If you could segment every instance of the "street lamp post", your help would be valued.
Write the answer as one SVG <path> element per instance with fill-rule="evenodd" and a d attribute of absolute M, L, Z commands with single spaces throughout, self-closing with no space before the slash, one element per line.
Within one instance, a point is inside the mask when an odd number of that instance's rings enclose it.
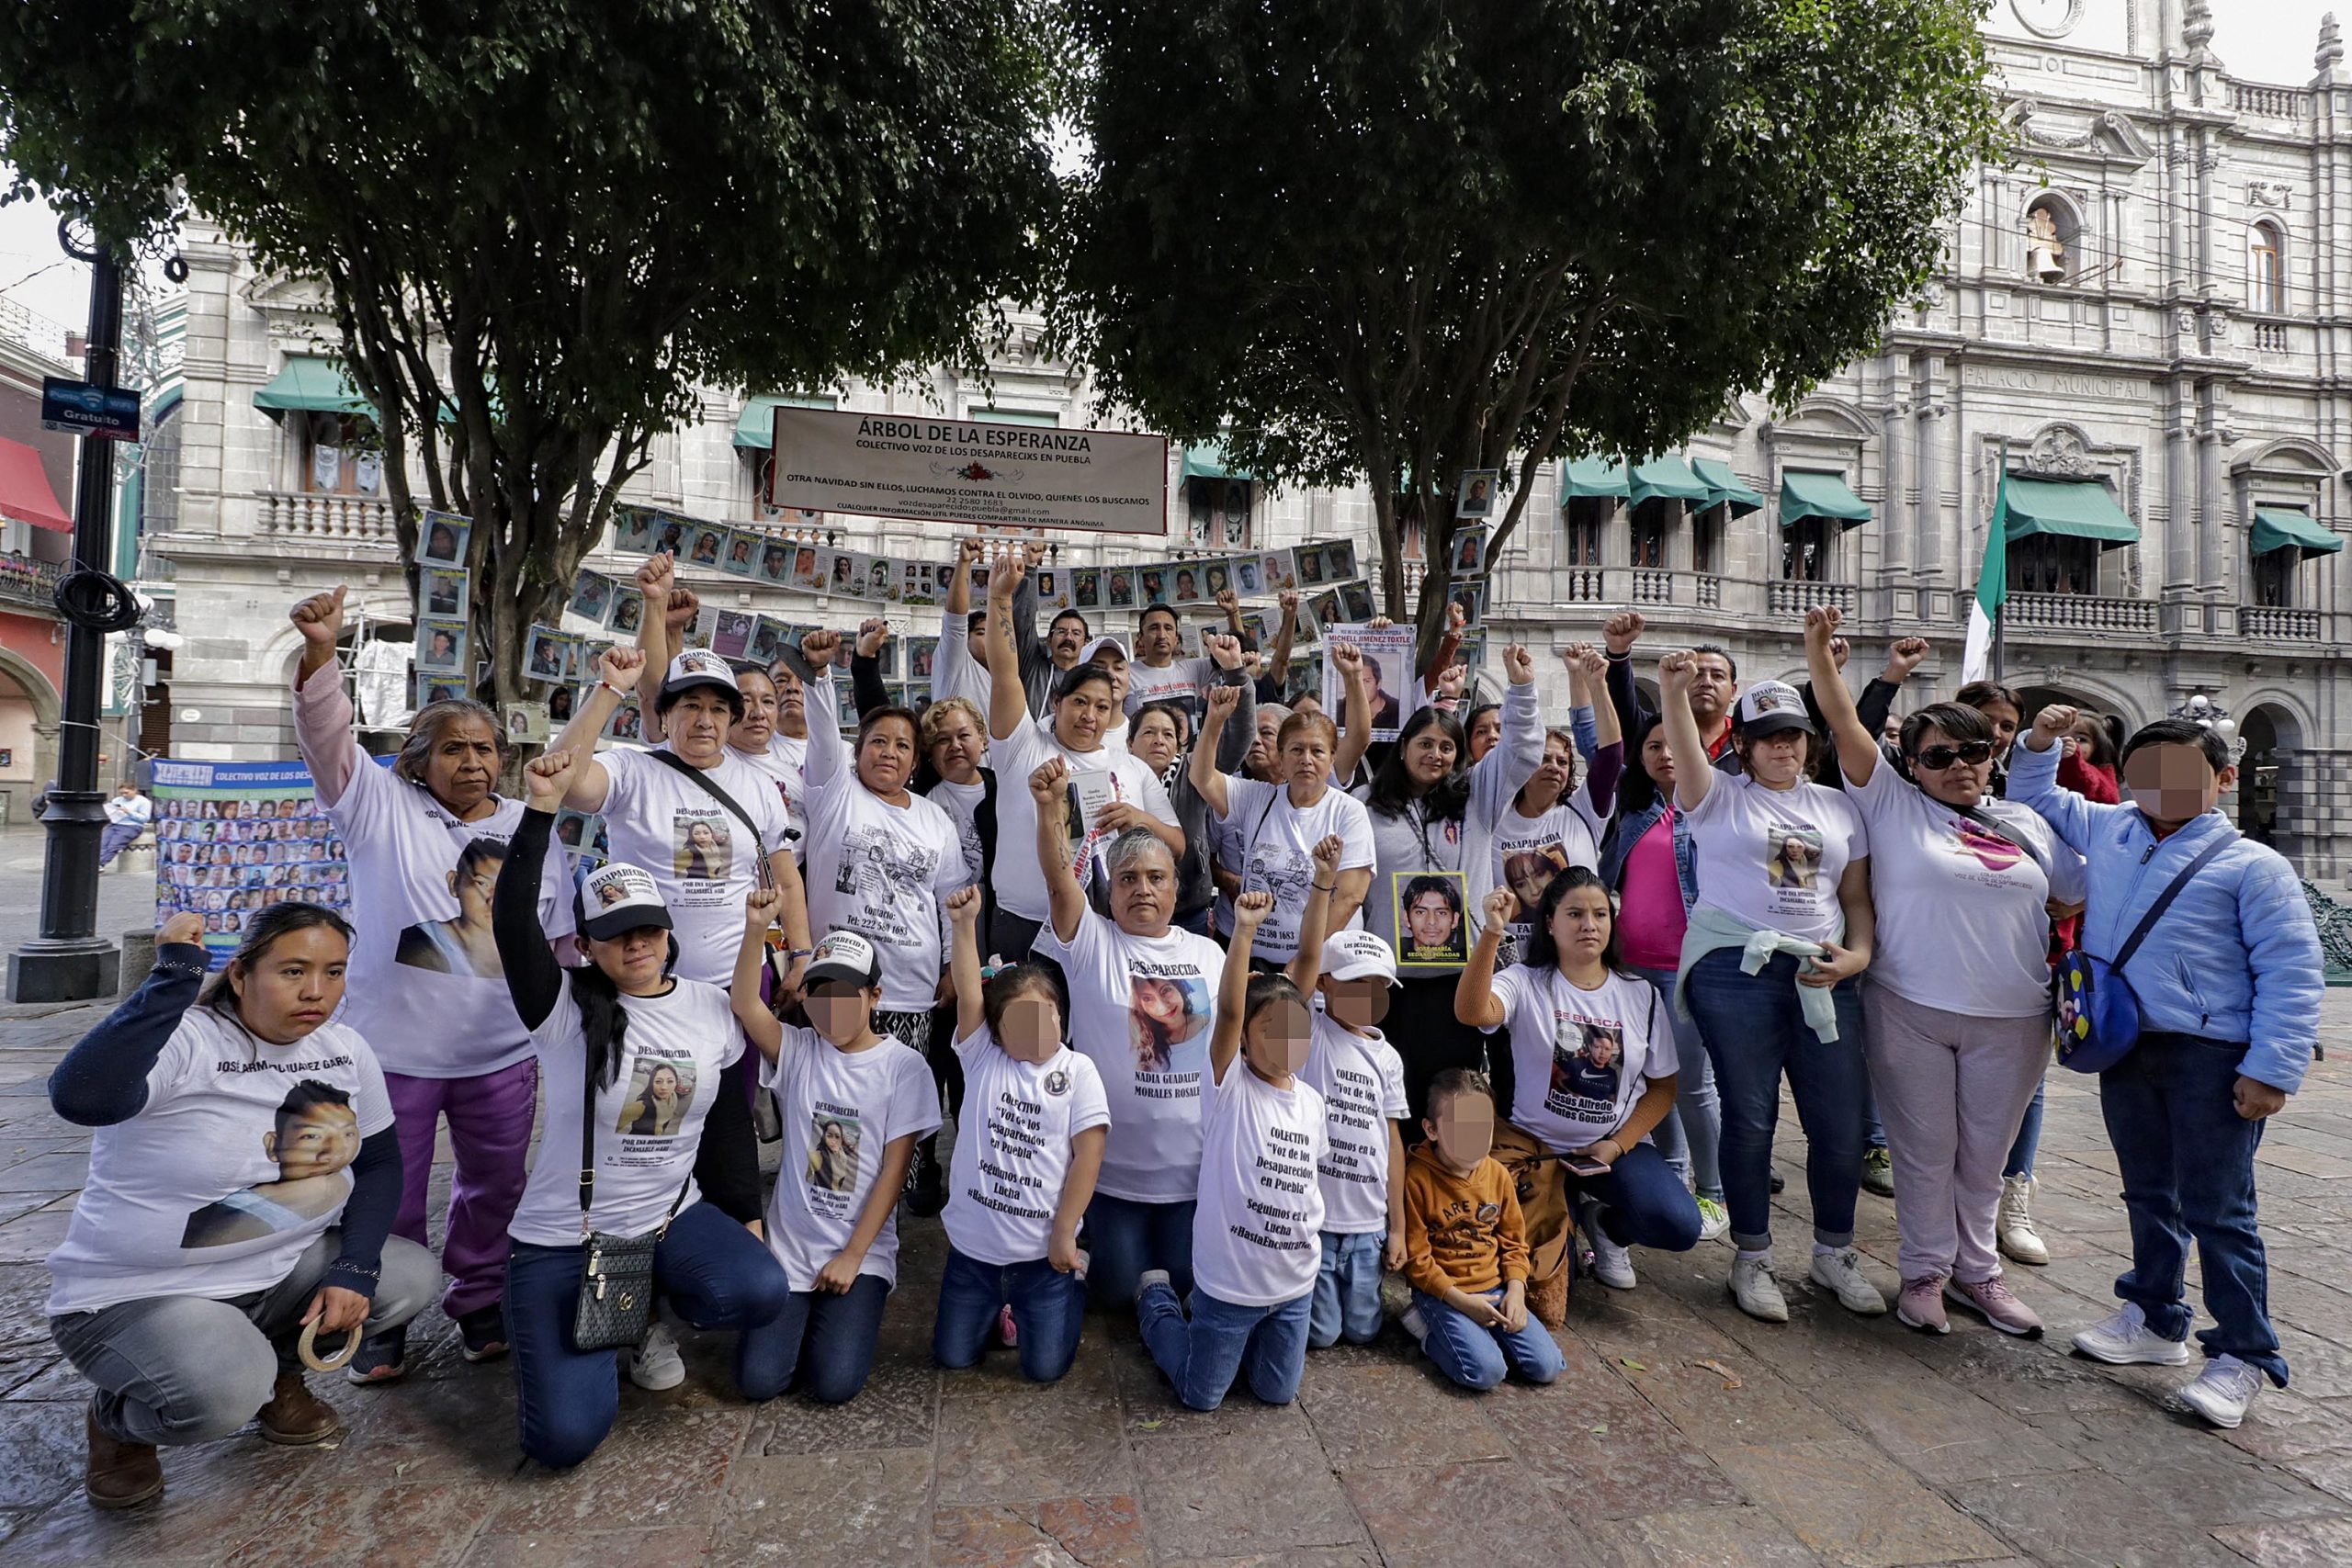
<path fill-rule="evenodd" d="M 22 1003 L 112 998 L 118 987 L 120 957 L 118 946 L 96 936 L 98 856 L 106 818 L 97 773 L 101 688 L 105 668 L 104 632 L 70 616 L 65 620 L 64 685 L 57 778 L 42 815 L 47 832 L 39 934 L 8 957 L 8 998 Z M 113 483 L 113 448 L 109 442 L 84 434 L 76 484 L 74 570 L 103 573 L 107 568 Z M 112 387 L 118 374 L 123 291 L 117 248 L 100 240 L 85 257 L 92 268 L 85 380 L 93 386 Z"/>

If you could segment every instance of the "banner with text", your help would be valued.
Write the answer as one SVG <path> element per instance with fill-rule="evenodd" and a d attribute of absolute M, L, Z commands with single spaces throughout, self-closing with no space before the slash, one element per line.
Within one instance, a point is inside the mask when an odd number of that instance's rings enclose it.
<path fill-rule="evenodd" d="M 1164 535 L 1167 530 L 1167 440 L 1158 435 L 944 418 L 779 407 L 775 409 L 768 505 L 998 528 L 1049 527 L 1125 535 Z"/>
<path fill-rule="evenodd" d="M 156 896 L 158 925 L 172 914 L 190 910 L 204 917 L 203 942 L 213 968 L 225 964 L 254 914 L 279 902 L 302 901 L 345 911 L 349 903 L 348 868 L 342 841 L 315 802 L 311 773 L 301 761 L 214 762 L 157 758 L 152 783 L 158 855 Z"/>

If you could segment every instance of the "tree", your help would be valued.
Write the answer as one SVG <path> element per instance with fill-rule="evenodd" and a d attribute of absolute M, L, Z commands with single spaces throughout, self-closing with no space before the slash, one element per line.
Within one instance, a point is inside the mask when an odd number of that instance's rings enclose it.
<path fill-rule="evenodd" d="M 159 244 L 191 207 L 255 247 L 263 265 L 324 280 L 347 375 L 376 408 L 404 560 L 412 557 L 418 503 L 471 514 L 477 647 L 491 650 L 496 696 L 518 697 L 525 627 L 556 615 L 622 484 L 646 464 L 650 439 L 691 414 L 699 385 L 808 388 L 918 363 L 977 358 L 993 302 L 1028 290 L 1051 181 L 1045 130 L 1053 58 L 1034 0 L 505 0 L 471 7 L 411 0 L 290 7 L 276 0 L 164 0 L 93 7 L 69 0 L 21 0 L 0 23 L 0 131 L 21 193 L 37 189 L 116 241 Z"/>
<path fill-rule="evenodd" d="M 1783 404 L 1872 344 L 1890 309 L 1917 292 L 1937 263 L 1966 176 L 1994 140 L 1973 0 L 1071 0 L 1091 72 L 1081 111 L 1091 162 L 1068 190 L 1055 317 L 1065 342 L 1097 367 L 1102 396 L 1183 437 L 1222 439 L 1228 458 L 1276 483 L 1369 484 L 1377 515 L 1388 614 L 1406 616 L 1400 539 L 1418 522 L 1429 566 L 1418 615 L 1426 648 L 1443 619 L 1456 475 L 1508 467 L 1510 495 L 1490 546 L 1498 550 L 1521 521 L 1538 465 L 1562 455 L 1661 452 L 1713 419 L 1733 392 L 1769 388 Z"/>

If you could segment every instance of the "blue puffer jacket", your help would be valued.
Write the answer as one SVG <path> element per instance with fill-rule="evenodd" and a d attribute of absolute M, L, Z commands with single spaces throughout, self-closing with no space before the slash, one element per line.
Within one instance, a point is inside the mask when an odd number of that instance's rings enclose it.
<path fill-rule="evenodd" d="M 2032 751 L 2021 739 L 2011 753 L 2008 798 L 2035 809 L 2087 863 L 2089 891 L 2081 946 L 2103 957 L 2118 950 L 2172 877 L 2218 835 L 2233 841 L 2199 873 L 2145 938 L 2125 974 L 2139 1006 L 2144 1029 L 2248 1043 L 2241 1074 L 2290 1093 L 2298 1089 L 2312 1059 L 2324 990 L 2324 964 L 2314 919 L 2290 864 L 2274 851 L 2241 836 L 2223 816 L 2210 810 L 2159 841 L 2136 807 L 2096 804 L 2055 784 L 2059 748 Z"/>

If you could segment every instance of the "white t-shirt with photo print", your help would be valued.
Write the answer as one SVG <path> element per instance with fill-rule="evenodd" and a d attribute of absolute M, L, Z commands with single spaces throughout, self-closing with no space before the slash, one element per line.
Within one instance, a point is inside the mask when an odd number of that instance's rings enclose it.
<path fill-rule="evenodd" d="M 1679 1072 L 1673 1032 L 1654 987 L 1612 971 L 1598 989 L 1586 991 L 1572 984 L 1557 968 L 1515 964 L 1496 976 L 1492 993 L 1503 1005 L 1516 1086 L 1508 1119 L 1555 1152 L 1582 1148 L 1613 1133 L 1638 1100 L 1646 1081 Z"/>
<path fill-rule="evenodd" d="M 1326 1106 L 1327 1151 L 1317 1168 L 1326 1209 L 1322 1229 L 1338 1235 L 1379 1234 L 1387 1230 L 1392 1124 L 1409 1115 L 1400 1054 L 1377 1030 L 1360 1035 L 1343 1027 L 1319 1009 L 1312 1013 L 1312 1043 L 1307 1063 L 1297 1076 L 1322 1094 Z"/>
<path fill-rule="evenodd" d="M 783 1133 L 781 1167 L 766 1211 L 767 1241 L 795 1292 L 814 1290 L 817 1275 L 849 1242 L 889 1145 L 903 1136 L 926 1134 L 943 1125 L 936 1084 L 925 1059 L 891 1036 L 863 1051 L 842 1052 L 812 1030 L 784 1025 L 777 1058 L 762 1064 L 761 1085 L 775 1096 Z M 895 1208 L 861 1261 L 860 1271 L 896 1286 L 898 1242 Z"/>
<path fill-rule="evenodd" d="M 1694 840 L 1698 902 L 1713 906 L 1755 926 L 1818 942 L 1841 940 L 1845 922 L 1838 886 L 1848 864 L 1869 855 L 1869 837 L 1862 817 L 1843 791 L 1801 781 L 1786 791 L 1770 789 L 1747 775 L 1718 773 L 1701 805 L 1681 818 Z"/>
<path fill-rule="evenodd" d="M 1505 809 L 1497 820 L 1491 856 L 1490 886 L 1508 888 L 1520 897 L 1521 913 L 1509 926 L 1510 933 L 1523 943 L 1531 937 L 1542 894 L 1555 874 L 1572 865 L 1599 871 L 1599 841 L 1605 832 L 1606 822 L 1593 811 L 1588 791 L 1581 785 L 1532 819 L 1522 815 L 1515 805 Z"/>
<path fill-rule="evenodd" d="M 1034 952 L 1062 965 L 1070 1001 L 1070 1039 L 1101 1072 L 1112 1122 L 1097 1190 L 1135 1202 L 1179 1202 L 1193 1197 L 1202 1148 L 1202 1104 L 1225 950 L 1210 940 L 1173 927 L 1160 938 L 1133 937 L 1090 908 L 1069 943 L 1062 942 L 1049 923 L 1040 931 Z"/>
<path fill-rule="evenodd" d="M 998 905 L 1007 912 L 1034 922 L 1048 919 L 1049 900 L 1036 851 L 1036 802 L 1029 788 L 1029 776 L 1049 758 L 1059 757 L 1073 774 L 1109 774 L 1114 797 L 1170 826 L 1179 822 L 1164 786 L 1148 766 L 1121 747 L 1107 744 L 1091 752 L 1074 752 L 1063 747 L 1044 722 L 1018 724 L 1012 736 L 991 742 L 991 760 L 1000 782 L 997 796 L 998 837 L 992 876 Z"/>
<path fill-rule="evenodd" d="M 611 785 L 601 810 L 607 829 L 610 859 L 641 866 L 654 877 L 671 914 L 680 948 L 676 975 L 723 987 L 730 982 L 742 931 L 746 897 L 759 882 L 758 851 L 743 822 L 697 784 L 646 751 L 610 750 L 597 753 Z M 723 750 L 721 761 L 705 774 L 748 813 L 770 853 L 785 848 L 788 819 L 773 780 L 736 753 Z"/>
<path fill-rule="evenodd" d="M 640 1235 L 660 1226 L 684 1188 L 680 1212 L 700 1199 L 692 1176 L 704 1121 L 722 1086 L 722 1071 L 741 1056 L 747 1043 L 724 990 L 683 978 L 660 996 L 618 998 L 628 1022 L 614 1079 L 597 1089 L 594 1117 L 594 1185 L 589 1222 L 595 1230 L 620 1236 Z M 567 972 L 555 1007 L 532 1036 L 539 1059 L 542 1131 L 524 1194 L 507 1230 L 514 1240 L 549 1247 L 579 1245 L 582 1219 L 578 1198 L 585 1050 L 572 978 Z"/>
<path fill-rule="evenodd" d="M 1166 702 L 1180 706 L 1197 722 L 1205 708 L 1205 693 L 1216 675 L 1214 661 L 1204 657 L 1177 658 L 1165 667 L 1154 667 L 1132 659 L 1127 667 L 1129 689 L 1123 705 L 1129 719 L 1148 703 Z"/>
<path fill-rule="evenodd" d="M 62 1243 L 46 1259 L 53 1285 L 44 1310 L 51 1316 L 91 1311 L 141 1298 L 175 1296 L 223 1300 L 274 1287 L 339 1216 L 354 1183 L 348 1169 L 363 1140 L 392 1125 L 393 1116 L 380 1067 L 368 1043 L 354 1031 L 332 1021 L 290 1045 L 268 1044 L 207 1007 L 190 1008 L 146 1076 L 147 1100 L 137 1116 L 95 1130 L 86 1177 Z"/>
<path fill-rule="evenodd" d="M 812 938 L 845 930 L 865 937 L 876 949 L 885 1010 L 922 1011 L 933 1006 L 952 933 L 944 902 L 948 895 L 969 884 L 960 835 L 950 814 L 929 798 L 910 793 L 903 807 L 885 800 L 860 784 L 846 745 L 836 729 L 820 726 L 809 737 L 807 808 L 810 832 L 805 881 Z M 809 686 L 810 702 L 821 707 L 833 700 L 834 683 L 830 675 Z"/>
<path fill-rule="evenodd" d="M 1285 1090 L 1268 1083 L 1238 1056 L 1209 1091 L 1193 1230 L 1194 1279 L 1198 1287 L 1220 1301 L 1240 1306 L 1272 1306 L 1295 1300 L 1313 1290 L 1319 1270 L 1326 1211 L 1319 1169 L 1327 1158 L 1326 1111 L 1321 1094 L 1298 1076 Z"/>
<path fill-rule="evenodd" d="M 787 737 L 779 731 L 773 734 L 765 753 L 739 751 L 730 747 L 729 755 L 739 757 L 771 781 L 784 806 L 791 837 L 790 845 L 797 860 L 805 860 L 807 848 L 806 792 L 805 774 L 808 739 Z"/>
<path fill-rule="evenodd" d="M 1218 821 L 1238 835 L 1242 891 L 1270 891 L 1274 897 L 1274 906 L 1257 931 L 1250 955 L 1284 964 L 1296 955 L 1300 927 L 1315 872 L 1312 850 L 1323 838 L 1336 833 L 1344 842 L 1338 869 L 1371 871 L 1376 861 L 1370 815 L 1363 802 L 1329 784 L 1313 805 L 1301 809 L 1292 803 L 1287 784 L 1261 782 L 1231 773 L 1226 779 L 1228 810 Z M 1344 929 L 1361 928 L 1360 908 Z"/>
<path fill-rule="evenodd" d="M 1102 1076 L 1090 1058 L 1065 1046 L 1039 1064 L 1018 1060 L 1003 1050 L 984 1025 L 953 1043 L 965 1074 L 965 1113 L 951 1156 L 948 1200 L 942 1218 L 950 1243 L 959 1253 L 980 1263 L 1002 1267 L 1039 1260 L 1048 1254 L 1054 1218 L 1068 1179 L 1076 1134 L 1110 1123 Z"/>

